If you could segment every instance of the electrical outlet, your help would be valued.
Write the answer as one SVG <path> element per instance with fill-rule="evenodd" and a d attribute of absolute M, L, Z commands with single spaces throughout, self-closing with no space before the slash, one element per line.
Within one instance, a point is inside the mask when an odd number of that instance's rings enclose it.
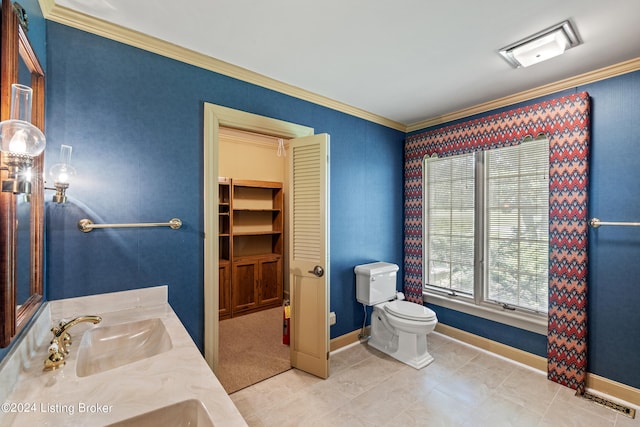
<path fill-rule="evenodd" d="M 330 326 L 332 326 L 336 324 L 336 313 L 334 312 L 330 312 L 329 315 L 329 322 Z"/>

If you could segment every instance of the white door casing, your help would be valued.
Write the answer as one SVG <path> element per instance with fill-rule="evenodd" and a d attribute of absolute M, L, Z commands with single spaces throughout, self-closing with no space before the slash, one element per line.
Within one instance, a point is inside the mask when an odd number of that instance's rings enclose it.
<path fill-rule="evenodd" d="M 290 139 L 313 135 L 314 129 L 309 127 L 253 114 L 205 102 L 204 107 L 204 224 L 205 231 L 204 240 L 204 356 L 212 370 L 216 373 L 218 357 L 218 295 L 219 290 L 218 233 L 218 129 L 222 126 Z M 328 350 L 328 303 L 329 299 L 328 286 L 328 217 L 328 194 L 325 194 L 326 202 L 324 219 L 327 221 L 323 227 L 325 231 L 325 256 L 326 261 L 324 277 L 326 296 L 320 303 L 325 307 L 321 310 L 325 318 L 321 324 L 314 324 L 318 329 L 326 332 L 326 354 Z M 301 328 L 309 323 L 304 315 L 299 321 Z M 326 141 L 326 157 L 328 160 L 328 135 Z M 292 336 L 292 348 L 297 348 L 293 334 Z M 307 349 L 307 342 L 303 339 L 302 350 Z M 326 371 L 328 375 L 328 359 L 325 355 Z M 328 164 L 324 163 L 326 167 L 325 173 L 328 178 Z M 312 307 L 309 311 L 310 315 L 316 310 Z M 325 191 L 329 188 L 327 179 Z M 294 232 L 288 232 L 291 237 Z"/>

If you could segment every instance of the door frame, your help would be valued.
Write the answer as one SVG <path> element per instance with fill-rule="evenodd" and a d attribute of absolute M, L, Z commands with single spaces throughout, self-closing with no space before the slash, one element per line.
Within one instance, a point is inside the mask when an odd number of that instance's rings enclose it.
<path fill-rule="evenodd" d="M 219 127 L 222 126 L 289 139 L 314 135 L 314 128 L 266 117 L 205 102 L 204 107 L 204 180 L 203 184 L 204 240 L 204 357 L 215 374 L 218 364 L 219 330 L 218 310 L 219 306 L 219 289 L 218 206 L 218 170 L 219 148 Z"/>

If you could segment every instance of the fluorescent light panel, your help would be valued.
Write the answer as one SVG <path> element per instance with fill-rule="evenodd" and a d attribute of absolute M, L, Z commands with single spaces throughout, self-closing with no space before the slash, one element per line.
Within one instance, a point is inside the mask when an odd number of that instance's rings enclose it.
<path fill-rule="evenodd" d="M 511 65 L 515 68 L 526 67 L 543 61 L 562 54 L 567 50 L 582 43 L 568 19 L 560 23 L 499 50 L 500 55 Z"/>

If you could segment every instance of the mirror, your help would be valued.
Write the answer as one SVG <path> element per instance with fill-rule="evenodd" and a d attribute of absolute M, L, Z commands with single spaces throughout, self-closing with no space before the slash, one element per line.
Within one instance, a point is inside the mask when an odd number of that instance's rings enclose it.
<path fill-rule="evenodd" d="M 30 272 L 31 264 L 30 259 L 31 243 L 30 238 L 31 234 L 30 229 L 30 195 L 16 195 L 16 212 L 17 230 L 16 243 L 17 247 L 16 260 L 16 308 L 21 307 L 27 301 L 31 294 L 30 289 Z M 26 65 L 25 61 L 20 56 L 19 60 L 18 77 L 18 83 L 27 86 L 31 86 L 31 72 Z"/>
<path fill-rule="evenodd" d="M 30 195 L 17 195 L 0 191 L 0 316 L 2 323 L 0 330 L 0 347 L 6 347 L 28 322 L 43 302 L 43 247 L 44 181 L 43 172 L 44 154 L 34 159 L 32 170 L 32 191 Z M 10 115 L 10 101 L 11 85 L 17 82 L 28 85 L 33 89 L 32 123 L 44 132 L 44 71 L 27 37 L 25 30 L 20 24 L 19 16 L 25 16 L 24 11 L 16 11 L 10 0 L 2 0 L 2 18 L 0 53 L 1 70 L 0 75 L 0 120 L 7 120 Z M 5 179 L 7 172 L 3 170 L 0 175 Z"/>

